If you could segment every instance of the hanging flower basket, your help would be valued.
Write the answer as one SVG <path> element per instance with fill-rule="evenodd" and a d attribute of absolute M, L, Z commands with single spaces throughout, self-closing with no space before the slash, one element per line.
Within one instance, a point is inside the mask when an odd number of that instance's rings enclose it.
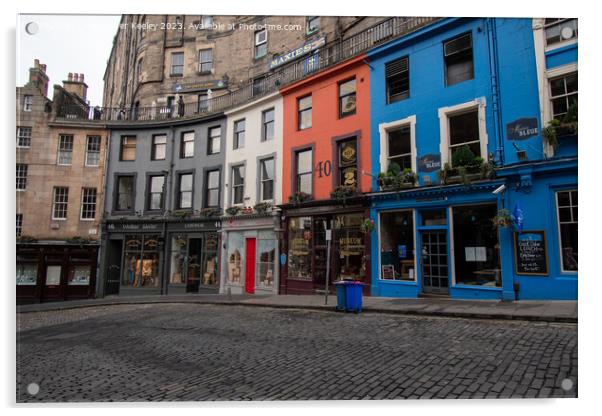
<path fill-rule="evenodd" d="M 374 230 L 375 226 L 375 224 L 373 220 L 369 219 L 365 219 L 361 224 L 360 227 L 360 231 L 365 234 L 369 234 L 370 233 Z"/>
<path fill-rule="evenodd" d="M 513 225 L 515 220 L 513 215 L 511 214 L 509 210 L 505 209 L 499 209 L 497 215 L 492 219 L 493 225 L 497 228 L 505 228 Z"/>

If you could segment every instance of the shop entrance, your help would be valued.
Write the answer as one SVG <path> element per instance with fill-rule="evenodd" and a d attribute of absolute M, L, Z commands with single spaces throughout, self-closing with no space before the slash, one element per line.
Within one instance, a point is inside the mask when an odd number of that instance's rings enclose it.
<path fill-rule="evenodd" d="M 447 294 L 449 290 L 448 261 L 447 232 L 444 230 L 430 230 L 421 232 L 421 258 L 423 286 L 423 292 L 428 293 Z"/>
<path fill-rule="evenodd" d="M 113 295 L 119 293 L 122 259 L 123 240 L 109 240 L 107 255 L 107 261 L 108 267 L 106 271 L 106 280 L 105 295 Z"/>
<path fill-rule="evenodd" d="M 246 262 L 245 291 L 250 294 L 254 294 L 255 282 L 255 268 L 256 246 L 256 238 L 246 238 Z"/>
<path fill-rule="evenodd" d="M 201 238 L 189 238 L 188 243 L 187 269 L 186 292 L 189 293 L 198 293 L 201 280 L 201 263 L 203 242 Z"/>

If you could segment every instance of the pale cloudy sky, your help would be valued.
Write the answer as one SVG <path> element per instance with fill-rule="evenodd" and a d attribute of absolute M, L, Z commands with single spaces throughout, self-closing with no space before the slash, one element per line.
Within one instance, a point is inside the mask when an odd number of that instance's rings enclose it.
<path fill-rule="evenodd" d="M 102 105 L 103 77 L 109 55 L 111 50 L 113 38 L 117 31 L 121 15 L 74 15 L 46 14 L 34 15 L 22 14 L 17 16 L 17 66 L 16 71 L 18 87 L 28 82 L 30 68 L 36 58 L 42 63 L 47 65 L 47 73 L 50 79 L 49 95 L 52 99 L 52 85 L 57 84 L 62 85 L 62 81 L 67 79 L 68 72 L 84 73 L 85 81 L 88 85 L 88 99 L 92 105 Z M 30 35 L 24 30 L 28 22 L 35 22 L 38 27 L 37 33 Z"/>

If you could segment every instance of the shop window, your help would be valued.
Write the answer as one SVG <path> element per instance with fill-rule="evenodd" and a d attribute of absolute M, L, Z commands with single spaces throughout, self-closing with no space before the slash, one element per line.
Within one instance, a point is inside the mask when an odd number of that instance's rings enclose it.
<path fill-rule="evenodd" d="M 240 165 L 232 167 L 231 176 L 232 202 L 233 205 L 239 204 L 243 204 L 244 200 L 244 192 L 245 170 L 245 165 Z"/>
<path fill-rule="evenodd" d="M 91 220 L 95 219 L 96 208 L 97 196 L 97 192 L 96 188 L 82 188 L 82 192 L 80 214 L 80 220 Z"/>
<path fill-rule="evenodd" d="M 76 266 L 70 266 L 68 270 L 68 286 L 85 286 L 90 284 L 91 269 L 91 265 L 78 265 Z"/>
<path fill-rule="evenodd" d="M 309 128 L 312 126 L 312 96 L 308 95 L 297 100 L 298 114 L 298 130 L 301 130 Z"/>
<path fill-rule="evenodd" d="M 233 149 L 237 149 L 244 148 L 245 142 L 245 135 L 246 123 L 245 119 L 234 122 L 234 138 Z"/>
<path fill-rule="evenodd" d="M 17 238 L 21 236 L 22 234 L 23 215 L 23 214 L 18 213 L 17 215 L 16 213 L 16 236 Z"/>
<path fill-rule="evenodd" d="M 172 237 L 171 244 L 171 259 L 169 283 L 172 284 L 182 284 L 186 283 L 186 276 L 187 274 L 185 264 L 187 257 L 187 235 L 177 235 Z"/>
<path fill-rule="evenodd" d="M 68 197 L 68 193 L 69 189 L 66 187 L 54 187 L 53 194 L 52 219 L 55 220 L 67 219 Z"/>
<path fill-rule="evenodd" d="M 341 118 L 352 115 L 356 113 L 356 81 L 354 77 L 353 79 L 343 82 L 339 84 L 339 118 Z"/>
<path fill-rule="evenodd" d="M 385 212 L 381 212 L 379 224 L 380 232 L 380 268 L 379 275 L 380 279 L 393 280 L 415 281 L 416 276 L 415 267 L 415 254 L 413 213 L 410 209 L 405 211 Z"/>
<path fill-rule="evenodd" d="M 115 209 L 118 211 L 129 211 L 134 209 L 135 176 L 131 175 L 126 175 L 122 176 L 117 176 L 117 194 L 115 204 Z"/>
<path fill-rule="evenodd" d="M 571 190 L 569 191 L 560 191 L 556 193 L 557 205 L 558 212 L 557 214 L 560 237 L 561 259 L 561 267 L 562 271 L 578 271 L 578 190 Z"/>
<path fill-rule="evenodd" d="M 100 157 L 101 137 L 99 136 L 87 136 L 86 150 L 85 165 L 94 167 L 99 166 L 100 161 Z"/>
<path fill-rule="evenodd" d="M 152 139 L 151 160 L 165 160 L 166 156 L 167 135 L 154 135 Z"/>
<path fill-rule="evenodd" d="M 357 145 L 357 141 L 355 138 L 350 140 L 341 141 L 337 143 L 338 167 L 338 183 L 343 186 L 356 187 L 358 186 L 358 164 Z"/>
<path fill-rule="evenodd" d="M 177 209 L 191 209 L 193 204 L 193 173 L 184 173 L 179 175 L 178 180 Z"/>
<path fill-rule="evenodd" d="M 289 219 L 288 236 L 288 279 L 306 280 L 311 281 L 312 277 L 312 217 L 294 217 Z"/>
<path fill-rule="evenodd" d="M 444 43 L 445 78 L 446 82 L 446 86 L 451 86 L 474 78 L 472 40 L 471 34 L 467 33 Z"/>
<path fill-rule="evenodd" d="M 259 196 L 261 201 L 272 200 L 274 199 L 274 176 L 275 166 L 274 158 L 268 158 L 260 161 L 260 194 Z"/>
<path fill-rule="evenodd" d="M 464 151 L 466 145 L 476 157 L 485 157 L 481 153 L 481 146 L 479 130 L 478 108 L 465 113 L 449 116 L 449 160 L 454 168 L 454 154 L 460 150 Z"/>
<path fill-rule="evenodd" d="M 562 120 L 567 114 L 572 107 L 576 109 L 578 102 L 578 79 L 577 72 L 576 72 L 549 80 L 550 86 L 552 117 L 555 119 Z"/>
<path fill-rule="evenodd" d="M 491 220 L 497 214 L 497 204 L 484 204 L 483 205 L 463 206 L 453 207 L 453 237 L 455 276 L 456 284 L 496 287 L 501 287 L 501 277 L 498 232 Z"/>
<path fill-rule="evenodd" d="M 405 57 L 388 63 L 385 66 L 386 87 L 387 93 L 387 103 L 389 104 L 408 98 L 410 93 L 409 76 L 409 57 Z"/>
<path fill-rule="evenodd" d="M 32 131 L 32 127 L 18 127 L 17 130 L 17 147 L 24 148 L 29 148 L 31 144 Z"/>
<path fill-rule="evenodd" d="M 254 36 L 255 54 L 255 59 L 261 58 L 267 54 L 267 29 L 262 29 L 254 32 Z"/>
<path fill-rule="evenodd" d="M 137 140 L 136 136 L 122 136 L 120 144 L 120 161 L 134 161 L 136 157 L 136 148 Z"/>
<path fill-rule="evenodd" d="M 194 156 L 194 143 L 195 137 L 194 132 L 186 132 L 181 134 L 180 149 L 180 158 L 190 158 Z"/>
<path fill-rule="evenodd" d="M 259 287 L 268 288 L 272 288 L 274 283 L 274 270 L 275 262 L 276 242 L 274 233 L 262 231 L 258 233 L 257 242 L 257 278 L 256 285 Z"/>
<path fill-rule="evenodd" d="M 37 283 L 38 266 L 37 263 L 24 263 L 18 262 L 16 266 L 16 284 L 20 286 L 35 286 Z"/>
<path fill-rule="evenodd" d="M 342 279 L 347 279 L 362 280 L 366 273 L 366 267 L 364 255 L 365 246 L 364 241 L 364 235 L 361 231 L 360 227 L 364 219 L 363 214 L 348 214 L 346 215 L 337 215 L 334 219 L 335 239 L 334 244 L 335 254 L 334 259 L 336 268 L 335 271 L 335 278 Z"/>
<path fill-rule="evenodd" d="M 202 277 L 201 284 L 207 286 L 219 286 L 218 259 L 219 237 L 217 233 L 205 233 L 205 236 L 203 248 L 203 256 L 201 274 L 202 272 Z"/>
<path fill-rule="evenodd" d="M 125 244 L 125 262 L 124 273 L 122 277 L 122 286 L 126 286 L 134 288 L 158 288 L 160 284 L 158 240 L 158 235 L 126 235 Z"/>
<path fill-rule="evenodd" d="M 220 170 L 212 170 L 206 172 L 205 185 L 205 202 L 204 200 L 205 207 L 219 207 L 219 197 L 220 175 Z"/>
<path fill-rule="evenodd" d="M 26 190 L 27 186 L 27 182 L 28 166 L 27 164 L 23 164 L 17 163 L 16 166 L 16 190 Z"/>
<path fill-rule="evenodd" d="M 548 46 L 578 38 L 578 19 L 562 18 L 545 18 L 545 29 L 546 45 Z"/>
<path fill-rule="evenodd" d="M 242 266 L 242 255 L 244 252 L 244 238 L 242 233 L 234 232 L 230 232 L 228 235 L 228 242 L 227 259 L 228 271 L 227 276 L 229 284 L 239 285 L 243 283 L 244 281 Z"/>
<path fill-rule="evenodd" d="M 266 141 L 274 139 L 274 108 L 262 111 L 262 130 L 261 141 Z"/>
<path fill-rule="evenodd" d="M 221 143 L 221 127 L 213 127 L 209 129 L 208 138 L 208 146 L 207 155 L 211 155 L 220 153 Z"/>
<path fill-rule="evenodd" d="M 148 187 L 147 202 L 147 210 L 162 210 L 164 206 L 164 197 L 165 175 L 157 175 L 155 176 L 150 176 L 149 179 L 150 183 Z"/>
<path fill-rule="evenodd" d="M 388 163 L 387 168 L 394 163 L 398 165 L 402 169 L 412 169 L 411 134 L 411 129 L 409 125 L 407 125 L 394 129 L 387 132 L 388 155 L 387 156 Z"/>
<path fill-rule="evenodd" d="M 33 96 L 31 95 L 24 95 L 23 106 L 23 111 L 31 112 L 32 110 L 33 100 Z"/>
<path fill-rule="evenodd" d="M 212 72 L 213 66 L 213 49 L 204 49 L 199 51 L 199 65 L 198 72 L 206 74 Z"/>
<path fill-rule="evenodd" d="M 296 192 L 303 192 L 311 196 L 313 189 L 313 172 L 312 149 L 308 149 L 306 150 L 298 151 L 296 154 Z"/>
<path fill-rule="evenodd" d="M 177 53 L 172 53 L 171 58 L 171 70 L 170 75 L 173 76 L 182 76 L 183 74 L 184 62 L 184 54 L 183 52 L 179 52 Z"/>
<path fill-rule="evenodd" d="M 71 135 L 61 134 L 59 137 L 59 141 L 58 156 L 57 161 L 58 165 L 71 165 L 72 161 L 73 147 L 74 137 Z"/>

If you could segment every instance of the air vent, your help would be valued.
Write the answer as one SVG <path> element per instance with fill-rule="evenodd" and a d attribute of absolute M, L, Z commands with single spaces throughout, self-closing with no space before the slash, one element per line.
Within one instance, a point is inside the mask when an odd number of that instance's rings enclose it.
<path fill-rule="evenodd" d="M 471 34 L 469 33 L 464 35 L 450 41 L 446 42 L 444 46 L 445 52 L 446 57 L 457 53 L 471 48 Z"/>
<path fill-rule="evenodd" d="M 386 64 L 385 73 L 387 78 L 395 76 L 407 71 L 408 71 L 408 64 L 409 60 L 407 56 L 403 58 Z"/>

